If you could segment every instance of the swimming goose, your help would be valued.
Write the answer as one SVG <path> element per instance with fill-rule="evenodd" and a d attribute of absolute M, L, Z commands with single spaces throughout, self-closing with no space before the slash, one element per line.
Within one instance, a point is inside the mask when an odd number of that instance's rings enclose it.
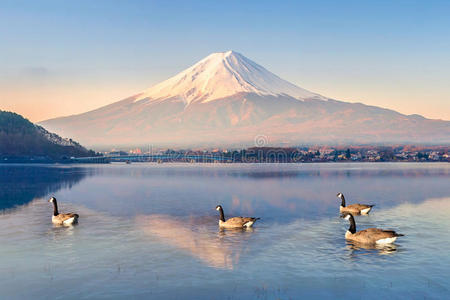
<path fill-rule="evenodd" d="M 53 203 L 53 209 L 52 223 L 60 225 L 70 225 L 74 224 L 78 222 L 79 215 L 74 213 L 60 214 L 58 211 L 57 201 L 55 197 L 52 197 L 47 201 Z"/>
<path fill-rule="evenodd" d="M 369 213 L 374 205 L 358 204 L 360 203 L 355 204 L 351 204 L 347 206 L 346 205 L 345 196 L 341 193 L 337 193 L 337 197 L 341 199 L 341 203 L 340 210 L 341 213 L 347 212 L 353 214 L 358 214 L 356 215 L 362 214 L 364 215 Z"/>
<path fill-rule="evenodd" d="M 349 213 L 345 213 L 340 216 L 350 222 L 350 226 L 348 230 L 345 235 L 345 238 L 348 240 L 357 242 L 363 244 L 388 244 L 392 243 L 400 236 L 404 236 L 403 234 L 399 234 L 394 231 L 390 230 L 386 230 L 375 228 L 370 228 L 356 232 L 356 224 L 353 215 Z"/>
<path fill-rule="evenodd" d="M 219 227 L 226 228 L 248 228 L 252 227 L 252 226 L 256 220 L 260 219 L 261 218 L 245 217 L 234 217 L 227 220 L 225 220 L 223 209 L 221 205 L 218 205 L 216 208 L 220 213 Z"/>

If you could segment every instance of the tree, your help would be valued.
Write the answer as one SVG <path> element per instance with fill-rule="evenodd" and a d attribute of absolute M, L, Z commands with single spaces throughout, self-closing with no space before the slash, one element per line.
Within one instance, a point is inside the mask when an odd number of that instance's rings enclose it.
<path fill-rule="evenodd" d="M 346 152 L 345 156 L 347 160 L 351 158 L 351 156 L 350 149 L 347 149 Z"/>

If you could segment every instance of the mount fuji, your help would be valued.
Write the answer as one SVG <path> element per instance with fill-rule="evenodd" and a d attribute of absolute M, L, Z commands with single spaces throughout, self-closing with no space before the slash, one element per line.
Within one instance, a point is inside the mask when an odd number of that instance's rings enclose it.
<path fill-rule="evenodd" d="M 366 143 L 382 144 L 391 143 L 411 143 L 450 144 L 450 121 L 433 120 L 417 115 L 404 115 L 394 111 L 358 103 L 350 103 L 334 100 L 306 90 L 284 80 L 237 52 L 229 51 L 221 53 L 214 53 L 173 77 L 154 86 L 143 92 L 125 99 L 86 113 L 44 121 L 39 124 L 53 132 L 76 139 L 89 146 L 116 145 L 196 146 L 208 147 L 231 146 L 276 145 Z"/>

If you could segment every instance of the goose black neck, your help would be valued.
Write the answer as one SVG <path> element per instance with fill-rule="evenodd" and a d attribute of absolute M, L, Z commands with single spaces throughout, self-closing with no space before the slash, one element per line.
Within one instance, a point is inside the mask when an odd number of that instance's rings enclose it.
<path fill-rule="evenodd" d="M 53 215 L 56 216 L 60 213 L 58 213 L 58 208 L 56 200 L 53 200 L 53 209 L 54 207 Z"/>
<path fill-rule="evenodd" d="M 349 230 L 353 235 L 356 231 L 356 225 L 353 215 L 350 214 L 350 216 L 349 220 L 350 224 Z"/>
<path fill-rule="evenodd" d="M 345 198 L 343 194 L 341 194 L 341 206 L 344 207 L 346 206 Z"/>
<path fill-rule="evenodd" d="M 223 210 L 220 206 L 219 210 L 220 214 L 220 220 L 223 222 L 225 222 L 225 219 Z"/>

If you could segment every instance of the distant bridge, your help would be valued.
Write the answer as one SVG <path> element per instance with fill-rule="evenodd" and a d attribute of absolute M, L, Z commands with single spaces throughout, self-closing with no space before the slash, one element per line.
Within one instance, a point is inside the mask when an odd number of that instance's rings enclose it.
<path fill-rule="evenodd" d="M 232 162 L 232 158 L 228 157 L 209 155 L 194 155 L 172 154 L 160 154 L 158 155 L 126 155 L 106 156 L 84 157 L 75 158 L 71 158 L 71 161 L 75 163 L 98 163 L 121 162 L 165 162 L 174 161 L 197 162 Z"/>

